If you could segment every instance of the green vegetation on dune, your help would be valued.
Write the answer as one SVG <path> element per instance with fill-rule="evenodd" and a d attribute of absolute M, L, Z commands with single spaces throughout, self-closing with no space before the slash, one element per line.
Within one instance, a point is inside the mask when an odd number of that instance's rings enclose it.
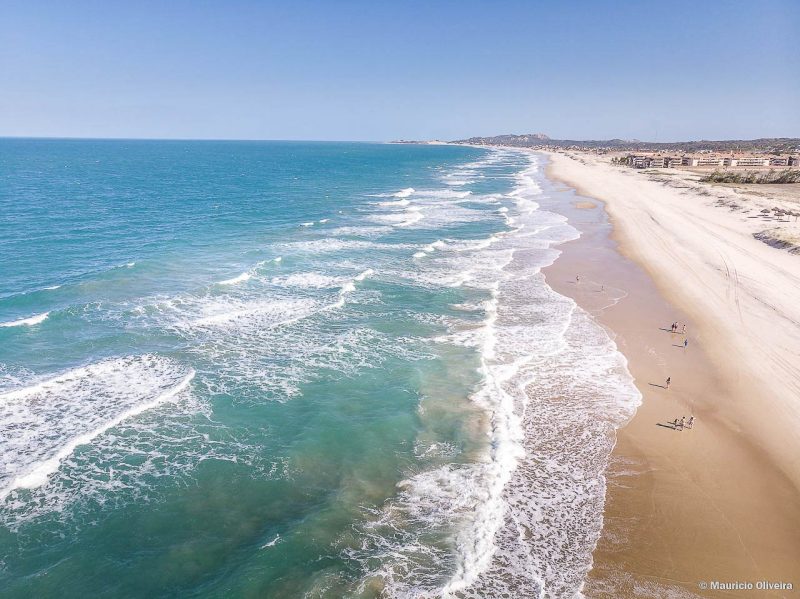
<path fill-rule="evenodd" d="M 700 179 L 701 182 L 722 183 L 738 183 L 761 184 L 781 184 L 796 183 L 800 182 L 800 170 L 794 169 L 785 169 L 780 171 L 774 170 L 763 172 L 748 171 L 744 172 L 716 171 Z"/>

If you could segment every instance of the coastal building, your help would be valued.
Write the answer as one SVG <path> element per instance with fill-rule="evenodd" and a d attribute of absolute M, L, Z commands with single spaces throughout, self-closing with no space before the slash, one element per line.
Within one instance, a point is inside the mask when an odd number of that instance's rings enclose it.
<path fill-rule="evenodd" d="M 774 156 L 769 158 L 769 165 L 775 167 L 789 167 L 796 166 L 800 165 L 800 157 L 794 156 Z"/>
<path fill-rule="evenodd" d="M 650 157 L 643 155 L 629 155 L 627 158 L 627 164 L 633 168 L 648 168 L 650 165 Z"/>
<path fill-rule="evenodd" d="M 667 159 L 667 168 L 678 168 L 682 166 L 683 158 L 682 156 L 668 156 Z"/>
<path fill-rule="evenodd" d="M 721 155 L 708 153 L 688 154 L 660 154 L 641 153 L 641 154 L 628 154 L 624 162 L 630 167 L 639 169 L 650 168 L 673 168 L 686 167 L 709 168 L 727 168 L 732 167 L 747 168 L 792 167 L 800 166 L 800 156 L 775 156 L 751 154 L 739 154 Z"/>
<path fill-rule="evenodd" d="M 702 155 L 698 156 L 688 156 L 688 166 L 697 167 L 716 167 L 723 166 L 723 158 L 718 156 L 710 155 Z"/>
<path fill-rule="evenodd" d="M 731 162 L 731 166 L 749 167 L 770 166 L 770 159 L 767 157 L 743 156 L 741 157 L 734 157 Z"/>

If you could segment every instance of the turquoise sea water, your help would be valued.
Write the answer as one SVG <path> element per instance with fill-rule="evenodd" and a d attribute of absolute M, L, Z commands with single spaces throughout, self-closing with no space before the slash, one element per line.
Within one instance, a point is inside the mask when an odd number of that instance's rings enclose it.
<path fill-rule="evenodd" d="M 538 270 L 558 257 L 557 244 L 579 234 L 562 217 L 536 202 L 555 193 L 541 174 L 541 156 L 464 147 L 331 143 L 0 140 L 0 594 L 11 597 L 320 597 L 567 596 L 579 591 L 601 523 L 604 467 L 617 427 L 639 401 L 621 357 L 601 328 L 569 300 L 551 291 Z"/>

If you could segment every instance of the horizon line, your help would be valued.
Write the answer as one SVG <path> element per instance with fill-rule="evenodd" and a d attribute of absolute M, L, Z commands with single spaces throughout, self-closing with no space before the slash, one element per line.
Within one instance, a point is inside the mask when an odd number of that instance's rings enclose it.
<path fill-rule="evenodd" d="M 0 140 L 84 141 L 187 141 L 210 142 L 274 142 L 297 143 L 349 143 L 386 144 L 398 142 L 409 144 L 426 144 L 433 141 L 445 144 L 451 144 L 459 142 L 467 142 L 472 139 L 488 139 L 507 136 L 512 137 L 519 137 L 536 134 L 503 133 L 494 135 L 474 135 L 460 139 L 446 140 L 437 138 L 425 139 L 414 139 L 396 138 L 392 140 L 306 139 L 255 138 L 171 137 L 118 137 L 72 136 L 0 135 Z M 782 136 L 778 137 L 728 138 L 716 139 L 699 138 L 675 141 L 658 141 L 634 139 L 612 138 L 603 139 L 595 138 L 574 139 L 550 137 L 540 140 L 542 145 L 546 145 L 549 141 L 557 142 L 561 141 L 584 142 L 621 141 L 632 144 L 673 144 L 707 142 L 719 142 L 773 140 L 800 140 L 800 136 Z"/>
<path fill-rule="evenodd" d="M 242 142 L 283 142 L 328 143 L 392 143 L 387 140 L 377 140 L 313 139 L 241 138 L 223 138 L 155 137 L 118 137 L 70 136 L 0 135 L 0 140 L 23 140 L 82 141 L 208 141 L 217 142 L 221 141 Z"/>

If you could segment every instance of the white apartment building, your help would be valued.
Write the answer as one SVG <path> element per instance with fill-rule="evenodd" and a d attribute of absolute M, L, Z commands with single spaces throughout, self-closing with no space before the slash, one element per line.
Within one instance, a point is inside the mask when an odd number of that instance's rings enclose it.
<path fill-rule="evenodd" d="M 770 166 L 770 157 L 742 156 L 744 157 L 732 157 L 730 166 L 751 167 Z"/>
<path fill-rule="evenodd" d="M 681 155 L 641 154 L 629 154 L 626 161 L 629 166 L 639 169 L 650 168 L 703 167 L 709 168 L 728 167 L 760 168 L 767 167 L 795 167 L 800 166 L 800 156 L 740 155 L 731 154 L 726 156 L 709 154 Z"/>
<path fill-rule="evenodd" d="M 702 155 L 698 156 L 684 156 L 682 159 L 682 166 L 704 167 L 723 166 L 723 158 L 719 156 L 709 155 Z"/>

